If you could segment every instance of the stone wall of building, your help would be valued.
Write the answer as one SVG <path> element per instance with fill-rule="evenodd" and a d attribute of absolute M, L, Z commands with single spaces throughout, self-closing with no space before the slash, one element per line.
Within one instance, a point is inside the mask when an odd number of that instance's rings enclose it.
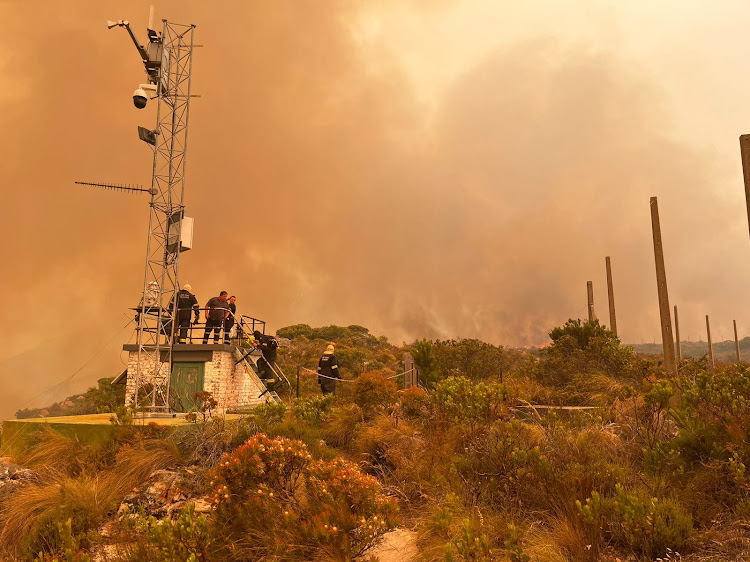
<path fill-rule="evenodd" d="M 213 350 L 211 360 L 204 363 L 204 382 L 203 389 L 211 393 L 213 397 L 218 403 L 218 410 L 229 410 L 261 404 L 271 400 L 271 396 L 267 394 L 259 398 L 264 391 L 265 387 L 254 371 L 243 362 L 235 365 L 240 356 L 238 351 L 218 350 Z M 126 404 L 130 404 L 134 400 L 136 384 L 137 351 L 129 351 L 128 368 L 126 387 Z M 152 380 L 155 368 L 152 361 L 146 365 L 141 374 L 145 385 Z M 162 363 L 160 376 L 162 380 L 166 376 L 167 370 L 166 364 Z M 257 357 L 251 356 L 246 359 L 254 365 L 257 361 Z"/>
<path fill-rule="evenodd" d="M 267 393 L 261 398 L 258 397 L 265 391 L 265 387 L 258 377 L 256 373 L 243 363 L 240 363 L 234 367 L 231 378 L 232 390 L 232 399 L 235 407 L 252 406 L 271 401 L 271 396 Z M 253 364 L 257 364 L 257 358 L 248 358 L 248 360 L 253 359 Z"/>
<path fill-rule="evenodd" d="M 135 399 L 138 356 L 137 351 L 130 351 L 128 357 L 125 404 L 128 405 Z M 143 367 L 140 375 L 142 378 L 142 384 L 154 383 L 154 377 L 156 369 L 155 361 L 144 361 Z M 164 363 L 160 363 L 160 371 L 158 375 L 158 381 L 163 384 L 168 373 L 168 366 Z"/>

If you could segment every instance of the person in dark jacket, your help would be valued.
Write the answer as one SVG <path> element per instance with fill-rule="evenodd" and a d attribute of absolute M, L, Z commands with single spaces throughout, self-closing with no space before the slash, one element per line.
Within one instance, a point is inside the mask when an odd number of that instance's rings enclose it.
<path fill-rule="evenodd" d="M 175 295 L 169 306 L 170 317 L 173 310 L 175 301 L 177 302 L 176 324 L 179 331 L 178 344 L 183 344 L 187 343 L 187 336 L 190 325 L 191 311 L 195 317 L 194 323 L 199 322 L 199 308 L 196 296 L 191 292 L 192 288 L 190 284 L 185 284 Z"/>
<path fill-rule="evenodd" d="M 269 335 L 265 335 L 256 329 L 253 334 L 257 344 L 257 348 L 261 350 L 262 356 L 258 361 L 259 374 L 261 379 L 270 379 L 274 378 L 273 366 L 275 365 L 277 358 L 277 354 L 278 342 L 275 337 Z"/>
<path fill-rule="evenodd" d="M 213 331 L 214 344 L 218 344 L 224 322 L 230 313 L 229 307 L 227 302 L 228 298 L 228 293 L 222 290 L 219 296 L 211 298 L 207 303 L 205 307 L 206 325 L 203 338 L 203 344 L 207 344 L 209 337 Z"/>
<path fill-rule="evenodd" d="M 324 395 L 335 393 L 336 379 L 341 380 L 337 360 L 334 354 L 334 344 L 329 344 L 319 361 L 318 370 L 318 382 Z"/>
<path fill-rule="evenodd" d="M 224 341 L 227 345 L 231 343 L 230 334 L 232 328 L 235 322 L 236 309 L 236 296 L 232 295 L 229 299 L 227 304 L 229 308 L 230 312 L 229 316 L 225 319 L 224 324 Z"/>

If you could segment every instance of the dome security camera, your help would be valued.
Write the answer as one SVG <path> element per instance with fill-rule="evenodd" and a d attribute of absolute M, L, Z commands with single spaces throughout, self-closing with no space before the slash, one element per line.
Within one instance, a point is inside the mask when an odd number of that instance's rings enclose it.
<path fill-rule="evenodd" d="M 133 102 L 135 107 L 139 109 L 143 109 L 146 107 L 149 97 L 149 91 L 155 95 L 156 95 L 157 89 L 156 85 L 152 84 L 140 84 L 138 88 L 134 91 L 133 96 Z"/>
<path fill-rule="evenodd" d="M 141 88 L 137 88 L 133 94 L 133 102 L 136 108 L 141 109 L 145 108 L 147 104 L 148 100 L 147 95 L 145 90 Z"/>

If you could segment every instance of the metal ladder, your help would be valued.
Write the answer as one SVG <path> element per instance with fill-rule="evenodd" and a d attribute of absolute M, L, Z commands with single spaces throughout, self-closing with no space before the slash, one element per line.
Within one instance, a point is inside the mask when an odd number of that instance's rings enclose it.
<path fill-rule="evenodd" d="M 265 384 L 258 374 L 256 366 L 253 362 L 247 359 L 254 350 L 248 350 L 248 353 L 242 353 L 249 348 L 236 347 L 233 354 L 237 360 L 236 364 L 241 362 L 245 369 L 246 374 L 254 376 L 258 380 L 265 385 Z M 270 390 L 266 389 L 259 397 L 260 399 L 264 394 L 268 394 L 273 402 L 281 402 L 282 400 L 274 390 Z M 287 379 L 287 384 L 289 384 Z"/>

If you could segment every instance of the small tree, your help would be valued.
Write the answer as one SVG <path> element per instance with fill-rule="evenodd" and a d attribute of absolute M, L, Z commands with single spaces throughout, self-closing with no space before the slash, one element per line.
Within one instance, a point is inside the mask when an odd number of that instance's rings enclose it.
<path fill-rule="evenodd" d="M 437 367 L 437 361 L 433 353 L 432 342 L 424 339 L 415 343 L 412 350 L 412 355 L 419 370 L 419 374 L 421 382 L 429 387 L 433 387 L 441 377 Z"/>

